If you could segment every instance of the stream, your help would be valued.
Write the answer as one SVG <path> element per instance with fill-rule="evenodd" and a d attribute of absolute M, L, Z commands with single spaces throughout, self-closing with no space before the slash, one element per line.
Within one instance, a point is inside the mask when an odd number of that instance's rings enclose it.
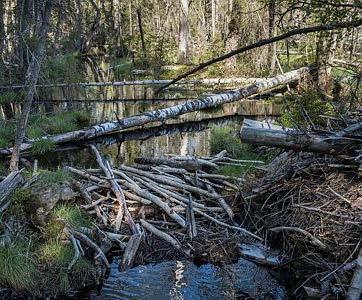
<path fill-rule="evenodd" d="M 167 261 L 156 264 L 138 266 L 125 272 L 118 271 L 119 257 L 114 257 L 109 276 L 99 290 L 87 290 L 75 293 L 72 299 L 261 299 L 287 299 L 287 294 L 283 286 L 272 276 L 268 270 L 242 258 L 236 263 L 220 267 L 209 264 L 198 266 L 189 261 Z M 98 145 L 113 164 L 128 163 L 138 156 L 159 157 L 169 154 L 206 156 L 210 155 L 209 142 L 212 128 L 230 126 L 240 128 L 244 118 L 274 118 L 278 113 L 278 106 L 253 99 L 243 102 L 230 103 L 220 108 L 187 114 L 164 124 L 157 123 L 145 128 L 124 131 L 98 138 L 92 142 Z M 53 89 L 46 101 L 37 100 L 37 113 L 54 113 L 71 110 L 86 110 L 90 112 L 94 124 L 135 115 L 145 111 L 171 106 L 196 96 L 180 92 L 164 95 L 164 99 L 154 99 L 152 88 L 142 87 L 112 87 L 92 89 Z M 50 166 L 73 165 L 83 167 L 94 161 L 94 155 L 81 144 L 72 143 L 45 157 L 45 164 Z M 0 299 L 11 299 L 5 291 L 2 296 L 0 289 Z"/>

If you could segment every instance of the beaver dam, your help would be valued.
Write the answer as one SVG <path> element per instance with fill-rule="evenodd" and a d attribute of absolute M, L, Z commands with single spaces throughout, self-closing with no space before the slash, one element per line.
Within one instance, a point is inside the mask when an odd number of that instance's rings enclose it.
<path fill-rule="evenodd" d="M 10 173 L 0 184 L 1 229 L 0 280 L 3 286 L 2 297 L 63 296 L 87 299 L 91 297 L 120 298 L 173 298 L 182 297 L 195 299 L 234 298 L 244 297 L 282 299 L 293 297 L 326 297 L 357 295 L 361 292 L 361 224 L 362 194 L 360 175 L 361 149 L 361 118 L 355 114 L 346 119 L 329 119 L 329 129 L 304 131 L 277 125 L 273 122 L 251 120 L 239 115 L 233 115 L 124 131 L 73 142 L 61 142 L 48 154 L 31 152 L 38 140 L 28 140 L 22 147 L 24 169 Z M 143 151 L 131 150 L 126 163 L 118 162 L 121 144 L 138 141 L 138 147 L 163 137 L 180 139 L 181 154 L 165 153 L 161 155 L 137 156 L 151 151 L 152 144 Z M 208 131 L 208 151 L 200 150 L 191 140 Z M 112 123 L 117 126 L 143 117 L 139 115 Z M 62 166 L 45 170 L 38 165 L 49 163 Z M 1 152 L 5 158 L 9 150 L 4 148 Z M 156 110 L 147 116 L 161 114 Z M 96 125 L 81 132 L 90 132 Z"/>
<path fill-rule="evenodd" d="M 24 0 L 2 0 L 0 4 L 0 299 L 337 299 L 362 300 L 362 136 L 361 1 L 320 0 L 300 1 L 191 0 L 169 1 L 92 0 L 88 1 Z"/>

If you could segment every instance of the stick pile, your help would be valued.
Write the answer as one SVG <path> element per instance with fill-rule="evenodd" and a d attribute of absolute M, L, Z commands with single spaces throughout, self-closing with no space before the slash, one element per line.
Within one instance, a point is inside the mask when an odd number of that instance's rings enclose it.
<path fill-rule="evenodd" d="M 110 164 L 99 153 L 95 146 L 91 147 L 96 156 L 100 169 L 94 169 L 82 170 L 67 166 L 67 170 L 74 174 L 78 179 L 76 184 L 85 202 L 82 207 L 97 220 L 98 227 L 106 232 L 123 236 L 122 240 L 118 240 L 118 245 L 123 245 L 124 251 L 121 269 L 130 268 L 143 238 L 152 236 L 168 244 L 168 250 L 173 248 L 182 253 L 187 257 L 194 257 L 196 248 L 215 239 L 215 230 L 222 234 L 224 238 L 233 236 L 237 239 L 262 240 L 258 236 L 240 226 L 235 222 L 233 209 L 230 200 L 238 192 L 241 179 L 218 174 L 214 172 L 221 165 L 226 163 L 239 165 L 251 162 L 234 160 L 226 156 L 226 150 L 213 157 L 196 158 L 192 157 L 178 157 L 153 159 L 139 158 L 135 160 L 139 163 L 133 166 L 121 166 L 117 168 L 111 168 Z M 259 160 L 255 164 L 263 164 Z"/>

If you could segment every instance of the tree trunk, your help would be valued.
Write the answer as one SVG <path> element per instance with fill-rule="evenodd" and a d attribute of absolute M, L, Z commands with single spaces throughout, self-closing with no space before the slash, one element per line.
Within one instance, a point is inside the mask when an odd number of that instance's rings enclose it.
<path fill-rule="evenodd" d="M 137 10 L 137 15 L 138 23 L 140 34 L 142 50 L 142 54 L 145 59 L 146 56 L 146 47 L 145 43 L 143 27 L 142 22 L 141 10 L 139 7 Z"/>
<path fill-rule="evenodd" d="M 51 136 L 46 138 L 56 143 L 66 143 L 64 142 L 87 140 L 113 132 L 128 128 L 145 125 L 149 123 L 158 121 L 163 122 L 168 119 L 177 117 L 184 114 L 201 110 L 206 108 L 219 106 L 228 103 L 237 101 L 241 99 L 267 91 L 279 86 L 301 79 L 307 73 L 309 69 L 305 67 L 278 76 L 261 81 L 243 88 L 219 94 L 213 95 L 200 99 L 190 101 L 166 108 L 146 112 L 142 114 L 133 116 L 114 122 L 109 122 L 93 126 L 87 129 L 70 132 L 58 135 Z M 22 151 L 31 149 L 33 143 L 23 143 L 20 148 Z M 8 155 L 12 149 L 1 149 L 0 155 Z"/>
<path fill-rule="evenodd" d="M 321 32 L 318 37 L 317 41 L 316 58 L 316 65 L 317 69 L 316 74 L 316 80 L 318 89 L 324 93 L 330 95 L 332 91 L 331 66 L 334 54 L 337 41 L 337 37 L 336 33 L 332 32 Z"/>
<path fill-rule="evenodd" d="M 216 39 L 215 38 L 216 30 L 216 0 L 211 0 L 211 26 L 212 36 L 212 40 Z"/>
<path fill-rule="evenodd" d="M 187 64 L 189 61 L 189 33 L 188 14 L 189 12 L 188 7 L 189 1 L 187 0 L 180 0 L 181 2 L 180 22 L 179 45 L 179 63 L 183 64 Z"/>
<path fill-rule="evenodd" d="M 25 134 L 28 119 L 32 104 L 35 91 L 35 87 L 37 83 L 39 75 L 40 70 L 40 66 L 44 57 L 45 53 L 45 47 L 47 35 L 50 25 L 51 12 L 54 0 L 46 1 L 43 13 L 43 17 L 41 26 L 37 30 L 38 42 L 32 58 L 31 62 L 27 71 L 26 80 L 26 90 L 24 102 L 21 115 L 17 127 L 17 131 L 11 159 L 10 164 L 10 170 L 14 171 L 18 169 L 19 155 L 20 155 L 21 147 Z"/>
<path fill-rule="evenodd" d="M 268 31 L 268 37 L 269 39 L 275 36 L 276 29 L 275 22 L 276 5 L 275 0 L 269 0 L 268 5 L 269 22 Z M 270 67 L 270 74 L 274 74 L 275 70 L 276 60 L 276 55 L 277 45 L 278 44 L 274 43 L 270 45 L 269 44 L 268 53 L 268 64 Z"/>
<path fill-rule="evenodd" d="M 318 135 L 314 133 L 308 133 L 299 131 L 289 128 L 285 128 L 263 122 L 254 121 L 249 119 L 244 119 L 244 121 L 240 133 L 241 141 L 249 144 L 267 146 L 284 148 L 303 151 L 332 154 L 335 155 L 346 154 L 354 152 L 353 148 L 362 142 L 340 136 L 334 135 L 330 136 L 322 135 Z"/>
<path fill-rule="evenodd" d="M 0 58 L 3 58 L 4 60 L 3 53 L 4 49 L 5 51 L 5 44 L 6 40 L 5 29 L 5 21 L 4 23 L 5 17 L 5 10 L 4 1 L 0 1 Z"/>

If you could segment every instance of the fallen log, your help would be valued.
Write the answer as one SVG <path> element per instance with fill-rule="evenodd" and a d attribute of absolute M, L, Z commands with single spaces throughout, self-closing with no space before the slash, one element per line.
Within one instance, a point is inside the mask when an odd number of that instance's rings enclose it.
<path fill-rule="evenodd" d="M 141 86 L 164 85 L 169 83 L 173 80 L 136 80 L 132 81 L 125 81 L 103 82 L 91 82 L 69 83 L 42 84 L 35 85 L 38 88 L 66 88 L 79 87 L 83 88 L 90 87 L 106 87 L 111 86 L 115 87 L 126 86 Z M 211 78 L 207 79 L 203 79 L 185 80 L 178 83 L 180 85 L 193 85 L 198 84 L 209 85 L 232 84 L 249 84 L 267 79 L 268 78 Z M 18 84 L 16 85 L 0 86 L 0 89 L 7 90 L 12 90 L 21 89 L 26 86 L 22 84 Z"/>
<path fill-rule="evenodd" d="M 9 197 L 14 190 L 19 187 L 24 183 L 24 179 L 22 175 L 21 176 L 21 171 L 17 171 L 10 173 L 4 180 L 0 182 L 0 213 L 2 213 L 8 207 L 9 203 Z"/>
<path fill-rule="evenodd" d="M 336 135 L 327 135 L 317 134 L 313 132 L 304 132 L 289 128 L 285 128 L 275 125 L 248 119 L 245 119 L 240 132 L 240 137 L 242 142 L 250 144 L 284 148 L 303 151 L 322 153 L 337 155 L 354 152 L 354 147 L 362 144 L 362 140 L 358 138 L 345 137 Z"/>
<path fill-rule="evenodd" d="M 219 94 L 208 96 L 204 98 L 190 101 L 166 108 L 147 112 L 119 120 L 120 121 L 109 122 L 93 126 L 89 128 L 51 136 L 43 137 L 43 139 L 51 141 L 58 144 L 73 141 L 84 141 L 113 132 L 133 127 L 145 125 L 152 122 L 163 121 L 188 113 L 237 101 L 269 90 L 284 84 L 301 79 L 303 75 L 307 73 L 309 69 L 304 67 L 299 69 L 250 85 L 243 88 Z M 21 145 L 20 150 L 23 151 L 31 149 L 34 141 L 29 141 Z M 0 149 L 0 155 L 5 156 L 12 153 L 12 148 Z"/>
<path fill-rule="evenodd" d="M 166 165 L 175 168 L 183 169 L 191 171 L 194 171 L 199 170 L 205 168 L 207 169 L 211 167 L 210 164 L 206 163 L 202 160 L 194 158 L 185 158 L 185 160 L 166 159 L 164 158 L 155 158 L 137 157 L 134 161 L 139 164 L 154 165 Z M 215 164 L 213 164 L 212 167 L 216 168 L 219 167 Z"/>

